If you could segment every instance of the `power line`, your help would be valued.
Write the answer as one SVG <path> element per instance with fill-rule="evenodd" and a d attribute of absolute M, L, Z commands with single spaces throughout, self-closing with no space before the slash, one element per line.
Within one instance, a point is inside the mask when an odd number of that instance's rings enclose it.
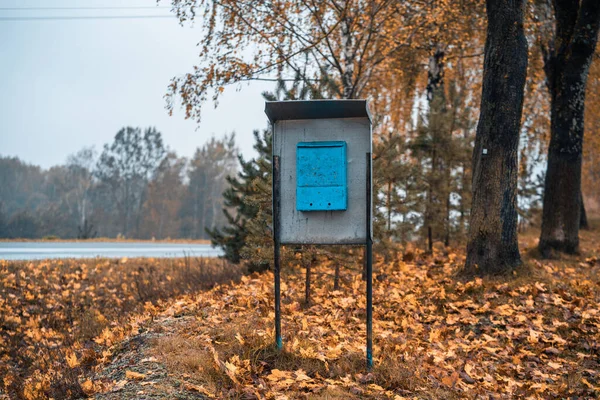
<path fill-rule="evenodd" d="M 174 15 L 131 15 L 127 16 L 53 16 L 31 17 L 0 17 L 0 21 L 22 21 L 45 20 L 87 20 L 102 19 L 106 20 L 111 19 L 154 19 L 175 18 Z"/>
<path fill-rule="evenodd" d="M 48 10 L 124 10 L 147 9 L 169 9 L 172 7 L 166 6 L 123 6 L 95 7 L 86 6 L 82 7 L 0 7 L 0 11 L 25 11 Z"/>

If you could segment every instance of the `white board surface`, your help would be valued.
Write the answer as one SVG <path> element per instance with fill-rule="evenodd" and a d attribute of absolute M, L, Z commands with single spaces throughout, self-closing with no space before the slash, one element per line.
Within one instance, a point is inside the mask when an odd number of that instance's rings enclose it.
<path fill-rule="evenodd" d="M 368 118 L 342 118 L 338 119 L 290 120 L 276 121 L 274 125 L 273 154 L 280 157 L 281 181 L 281 197 L 280 201 L 281 213 L 280 239 L 282 244 L 365 244 L 367 235 L 366 222 L 367 189 L 366 185 L 367 169 L 367 154 L 372 152 L 371 144 L 372 142 L 370 122 Z M 347 166 L 348 206 L 346 211 L 312 211 L 304 212 L 296 210 L 296 145 L 300 142 L 315 142 L 317 141 L 345 141 L 347 145 Z"/>

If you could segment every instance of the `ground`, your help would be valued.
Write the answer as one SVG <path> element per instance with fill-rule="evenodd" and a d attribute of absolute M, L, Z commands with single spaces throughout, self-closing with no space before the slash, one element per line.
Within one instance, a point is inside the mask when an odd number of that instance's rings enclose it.
<path fill-rule="evenodd" d="M 94 259 L 46 260 L 29 262 L 0 260 L 0 398 L 33 399 L 61 399 L 82 397 L 94 386 L 87 379 L 97 368 L 98 364 L 110 359 L 120 342 L 138 331 L 138 326 L 159 310 L 171 304 L 173 299 L 188 293 L 194 293 L 208 289 L 219 283 L 230 282 L 239 279 L 241 268 L 229 265 L 221 260 L 185 257 L 178 259 Z"/>
<path fill-rule="evenodd" d="M 274 348 L 272 274 L 245 276 L 239 284 L 217 286 L 212 290 L 185 296 L 145 311 L 134 319 L 124 338 L 107 347 L 110 354 L 82 384 L 87 394 L 98 399 L 177 398 L 304 399 L 401 398 L 597 398 L 600 394 L 600 238 L 597 230 L 582 232 L 582 254 L 542 261 L 535 259 L 535 234 L 521 236 L 524 267 L 509 277 L 463 280 L 454 275 L 464 260 L 463 252 L 438 247 L 432 255 L 404 248 L 388 262 L 381 259 L 376 262 L 374 289 L 374 369 L 367 372 L 365 364 L 365 286 L 356 267 L 343 266 L 340 290 L 333 290 L 333 266 L 324 260 L 314 271 L 310 304 L 305 304 L 303 272 L 299 266 L 290 266 L 282 276 L 282 304 L 284 348 L 280 353 Z"/>

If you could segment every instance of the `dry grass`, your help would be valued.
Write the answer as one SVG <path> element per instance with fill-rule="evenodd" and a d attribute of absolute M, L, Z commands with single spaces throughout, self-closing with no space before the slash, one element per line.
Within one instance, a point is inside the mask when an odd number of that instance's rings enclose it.
<path fill-rule="evenodd" d="M 162 388 L 163 398 L 208 396 L 237 399 L 267 398 L 334 399 L 428 398 L 433 399 L 518 397 L 523 398 L 590 398 L 600 396 L 600 261 L 600 236 L 596 228 L 582 232 L 582 254 L 550 260 L 535 259 L 536 232 L 528 232 L 519 237 L 525 264 L 513 276 L 459 281 L 454 274 L 464 260 L 463 252 L 437 248 L 431 255 L 415 249 L 376 262 L 374 289 L 374 370 L 365 371 L 364 346 L 365 300 L 359 265 L 343 265 L 339 290 L 334 290 L 333 266 L 325 261 L 314 267 L 311 306 L 304 305 L 304 273 L 298 265 L 289 266 L 282 276 L 283 351 L 274 348 L 272 274 L 244 276 L 237 285 L 218 285 L 239 277 L 241 269 L 194 259 L 160 260 L 79 260 L 14 263 L 0 262 L 0 372 L 6 393 L 16 398 L 73 398 L 98 392 L 113 393 L 114 385 L 130 387 L 105 398 L 139 398 L 140 391 L 152 396 L 152 388 Z M 148 373 L 138 380 L 124 381 L 125 370 L 139 364 L 142 375 L 149 366 L 139 360 L 152 357 L 166 369 L 165 380 Z M 136 338 L 150 338 L 149 348 L 128 347 L 125 337 L 135 342 Z M 89 375 L 98 364 L 108 374 Z"/>
<path fill-rule="evenodd" d="M 103 351 L 118 338 L 111 331 L 124 327 L 130 316 L 152 308 L 162 302 L 184 294 L 209 289 L 217 284 L 239 279 L 242 269 L 217 259 L 187 258 L 179 259 L 131 259 L 53 260 L 29 262 L 11 262 L 0 260 L 0 396 L 3 391 L 13 398 L 76 398 L 84 394 L 80 384 L 96 363 L 104 357 Z"/>
<path fill-rule="evenodd" d="M 314 269 L 312 306 L 304 307 L 304 278 L 302 269 L 297 266 L 287 269 L 282 278 L 282 304 L 284 349 L 278 352 L 273 344 L 272 274 L 244 278 L 241 285 L 216 288 L 183 305 L 185 319 L 159 318 L 146 328 L 162 335 L 153 344 L 151 354 L 166 365 L 169 374 L 217 398 L 288 398 L 292 399 L 415 398 L 445 399 L 515 397 L 543 398 L 576 396 L 590 398 L 600 395 L 600 367 L 597 356 L 600 351 L 600 238 L 597 230 L 582 232 L 582 254 L 548 261 L 531 257 L 527 250 L 536 247 L 536 234 L 522 235 L 524 266 L 509 277 L 457 281 L 454 274 L 464 260 L 464 253 L 446 249 L 427 255 L 418 251 L 406 262 L 399 256 L 387 263 L 377 262 L 374 301 L 375 365 L 372 371 L 365 371 L 364 348 L 364 287 L 358 266 L 343 269 L 340 291 L 333 291 L 333 269 L 325 261 Z"/>

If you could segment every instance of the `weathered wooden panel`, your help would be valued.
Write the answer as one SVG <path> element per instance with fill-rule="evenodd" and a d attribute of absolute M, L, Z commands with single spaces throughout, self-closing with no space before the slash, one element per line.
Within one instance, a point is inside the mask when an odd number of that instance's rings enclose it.
<path fill-rule="evenodd" d="M 371 128 L 369 118 L 353 118 L 289 120 L 279 120 L 274 123 L 273 154 L 281 157 L 281 244 L 365 244 L 367 235 L 366 222 L 367 193 L 366 186 L 367 153 L 371 153 Z M 324 142 L 346 142 L 346 171 L 347 205 L 345 210 L 301 211 L 297 209 L 297 153 L 298 144 L 304 142 Z M 330 183 L 332 178 L 330 174 L 323 182 Z"/>

